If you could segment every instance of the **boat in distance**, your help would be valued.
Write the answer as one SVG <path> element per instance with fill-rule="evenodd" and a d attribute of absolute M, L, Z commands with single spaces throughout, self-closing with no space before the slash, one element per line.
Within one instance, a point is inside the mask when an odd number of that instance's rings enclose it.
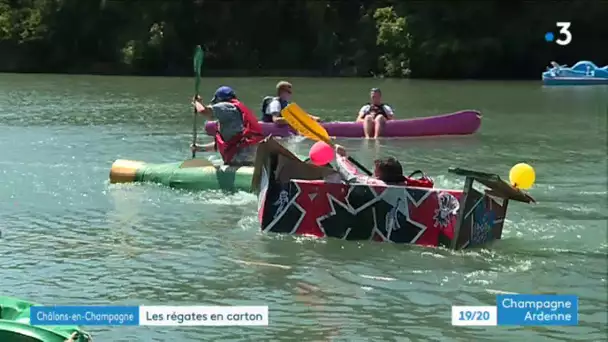
<path fill-rule="evenodd" d="M 580 61 L 571 67 L 564 65 L 560 65 L 552 60 L 551 67 L 547 67 L 547 71 L 542 73 L 542 80 L 545 85 L 608 85 L 608 66 L 598 67 L 592 62 L 588 61 Z"/>

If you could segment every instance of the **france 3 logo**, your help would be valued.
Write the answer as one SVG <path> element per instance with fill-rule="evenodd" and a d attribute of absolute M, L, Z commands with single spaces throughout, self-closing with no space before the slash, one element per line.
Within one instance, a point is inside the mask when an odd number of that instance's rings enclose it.
<path fill-rule="evenodd" d="M 549 32 L 545 33 L 545 39 L 548 43 L 555 41 L 556 44 L 563 46 L 567 46 L 571 42 L 573 37 L 571 31 L 570 33 L 571 22 L 556 22 L 556 25 L 559 29 L 560 27 L 558 40 L 554 38 L 557 38 L 553 32 Z"/>

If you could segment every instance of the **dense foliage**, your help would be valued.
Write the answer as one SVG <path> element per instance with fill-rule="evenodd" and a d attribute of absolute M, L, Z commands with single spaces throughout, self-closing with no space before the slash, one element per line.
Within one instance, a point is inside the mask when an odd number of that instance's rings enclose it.
<path fill-rule="evenodd" d="M 201 44 L 206 52 L 205 73 L 215 70 L 224 74 L 249 75 L 300 70 L 309 75 L 344 76 L 367 76 L 376 75 L 436 78 L 537 78 L 552 59 L 564 64 L 589 59 L 600 65 L 608 64 L 608 24 L 608 1 L 597 0 L 561 1 L 479 1 L 435 0 L 431 1 L 309 0 L 123 0 L 0 0 L 0 71 L 127 73 L 170 75 L 191 74 L 191 58 L 194 45 Z M 570 21 L 573 39 L 569 47 L 543 41 L 545 32 L 552 31 L 557 35 L 556 21 Z"/>

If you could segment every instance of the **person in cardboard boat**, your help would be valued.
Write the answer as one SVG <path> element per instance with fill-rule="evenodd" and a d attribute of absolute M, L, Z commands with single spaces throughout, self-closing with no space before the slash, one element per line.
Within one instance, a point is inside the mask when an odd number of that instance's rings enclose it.
<path fill-rule="evenodd" d="M 427 177 L 425 173 L 419 170 L 414 171 L 407 177 L 403 175 L 403 169 L 401 163 L 393 157 L 385 158 L 374 160 L 374 168 L 373 175 L 376 179 L 380 180 L 389 185 L 402 185 L 416 187 L 433 188 L 434 184 L 433 180 L 431 178 Z M 343 146 L 335 144 L 335 153 L 343 158 L 348 158 L 347 153 Z M 340 169 L 340 162 L 338 162 L 337 166 L 340 170 L 338 171 L 342 174 L 349 171 Z M 415 174 L 420 174 L 420 178 L 413 178 Z"/>

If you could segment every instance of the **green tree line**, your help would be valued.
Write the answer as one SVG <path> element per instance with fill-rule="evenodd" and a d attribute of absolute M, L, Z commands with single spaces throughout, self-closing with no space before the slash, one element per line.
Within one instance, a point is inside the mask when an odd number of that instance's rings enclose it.
<path fill-rule="evenodd" d="M 22 0 L 0 0 L 0 71 L 29 72 L 65 72 L 160 75 L 190 75 L 192 71 L 192 54 L 195 45 L 200 44 L 206 52 L 204 73 L 215 71 L 229 75 L 260 75 L 299 70 L 310 76 L 376 76 L 430 78 L 538 78 L 551 60 L 569 64 L 582 60 L 591 60 L 600 65 L 608 64 L 608 1 L 598 0 L 561 1 L 487 0 L 378 1 L 361 0 Z M 544 33 L 550 31 L 558 35 L 557 21 L 571 21 L 572 42 L 566 47 L 544 41 Z"/>

